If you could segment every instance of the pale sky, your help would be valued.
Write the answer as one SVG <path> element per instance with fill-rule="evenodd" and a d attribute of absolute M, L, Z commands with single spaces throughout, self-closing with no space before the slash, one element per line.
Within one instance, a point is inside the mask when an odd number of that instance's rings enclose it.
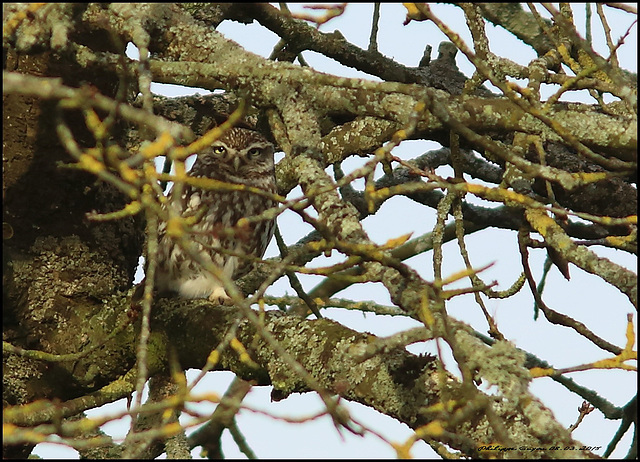
<path fill-rule="evenodd" d="M 237 415 L 238 426 L 259 458 L 362 458 L 394 458 L 395 451 L 374 436 L 357 437 L 345 432 L 339 434 L 327 417 L 299 425 L 288 424 L 270 417 L 244 410 Z M 559 368 L 606 358 L 604 352 L 560 327 L 550 325 L 543 317 L 533 322 L 533 300 L 526 286 L 518 295 L 505 300 L 488 300 L 487 306 L 505 335 L 518 346 Z M 571 281 L 567 283 L 554 268 L 549 275 L 544 298 L 548 305 L 583 322 L 598 335 L 619 346 L 624 346 L 626 314 L 634 309 L 622 294 L 596 277 L 571 265 Z M 417 66 L 427 42 L 433 46 L 432 60 L 436 57 L 438 45 L 446 37 L 430 22 L 412 22 L 404 27 L 405 11 L 401 4 L 382 4 L 378 45 L 380 52 L 408 66 Z M 501 291 L 510 286 L 520 274 L 521 268 L 515 232 L 499 230 L 483 230 L 465 238 L 472 263 L 476 267 L 495 262 L 481 277 L 486 281 L 497 280 Z M 405 198 L 397 197 L 388 201 L 377 215 L 364 220 L 365 229 L 373 240 L 380 243 L 410 232 L 416 237 L 432 230 L 435 224 L 435 212 Z M 580 384 L 592 388 L 618 406 L 625 404 L 636 391 L 636 374 L 622 371 L 588 371 L 569 375 Z M 244 403 L 275 415 L 298 417 L 312 415 L 323 405 L 314 393 L 295 394 L 277 403 L 269 402 L 270 387 L 254 387 Z M 563 425 L 568 426 L 575 422 L 582 399 L 549 379 L 534 379 L 530 389 L 552 410 Z M 385 336 L 419 324 L 413 320 L 329 309 L 322 314 L 354 329 Z M 368 46 L 373 4 L 350 4 L 343 15 L 320 28 L 324 33 L 337 29 L 351 42 L 364 48 Z M 278 37 L 259 26 L 224 22 L 218 30 L 251 51 L 266 57 L 271 53 Z M 405 441 L 412 432 L 408 427 L 361 405 L 349 403 L 348 407 L 354 418 L 399 443 Z M 576 439 L 589 446 L 602 446 L 601 454 L 617 429 L 620 421 L 607 421 L 596 411 L 589 415 L 574 433 Z M 526 66 L 535 56 L 533 51 L 499 28 L 488 25 L 491 51 Z M 455 298 L 448 305 L 449 315 L 470 324 L 484 334 L 488 328 L 472 295 Z M 335 296 L 390 304 L 389 296 L 381 285 L 370 283 L 351 287 Z M 311 52 L 303 52 L 306 62 L 320 71 L 350 77 L 373 78 Z M 433 11 L 470 44 L 470 38 L 460 9 L 450 5 L 432 5 Z M 284 213 L 278 221 L 286 243 L 292 244 L 310 231 L 293 213 Z M 210 373 L 195 389 L 224 393 L 234 374 L 227 372 Z M 412 141 L 403 143 L 392 153 L 409 160 L 439 145 L 431 142 Z M 444 245 L 443 276 L 465 268 L 454 242 Z M 636 32 L 635 28 L 618 55 L 623 68 L 636 72 Z M 610 249 L 591 247 L 595 252 L 631 269 L 636 269 L 637 259 L 632 255 Z M 407 261 L 426 279 L 433 279 L 432 252 L 426 252 Z M 628 15 L 606 8 L 615 39 L 625 32 L 630 23 Z M 43 443 L 34 452 L 44 457 L 78 457 L 74 451 Z M 155 84 L 151 90 L 171 96 L 205 91 Z M 545 256 L 545 250 L 531 249 L 531 268 L 539 280 Z M 107 424 L 105 431 L 111 435 L 124 437 L 129 427 L 128 419 Z M 226 431 L 223 449 L 227 458 L 244 458 Z M 411 451 L 415 458 L 436 457 L 427 443 L 418 442 Z M 272 295 L 294 294 L 283 277 L 267 292 Z M 595 50 L 606 56 L 607 52 L 593 14 Z M 433 341 L 410 347 L 413 353 L 437 353 Z M 113 412 L 125 406 L 123 400 L 87 414 L 95 415 Z M 460 69 L 470 77 L 473 67 L 460 52 L 457 59 Z M 631 436 L 628 432 L 613 457 L 626 455 Z M 299 276 L 306 289 L 311 289 L 320 279 L 314 276 Z M 584 24 L 584 9 L 573 3 L 576 24 Z M 353 159 L 343 163 L 345 172 L 362 164 L 361 159 Z M 264 258 L 278 255 L 277 246 L 272 242 Z M 321 258 L 311 262 L 312 267 L 339 260 Z M 457 373 L 452 361 L 446 360 L 451 372 Z M 298 197 L 301 191 L 297 187 L 289 197 Z M 198 371 L 188 371 L 188 379 L 194 377 Z M 444 168 L 435 172 L 448 177 Z M 300 7 L 290 3 L 293 12 Z"/>

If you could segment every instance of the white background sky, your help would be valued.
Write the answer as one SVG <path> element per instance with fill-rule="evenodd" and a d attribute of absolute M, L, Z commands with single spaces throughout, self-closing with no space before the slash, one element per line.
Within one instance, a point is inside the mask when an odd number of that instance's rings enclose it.
<path fill-rule="evenodd" d="M 299 425 L 288 424 L 273 418 L 243 410 L 237 417 L 238 425 L 258 458 L 395 458 L 394 450 L 374 436 L 356 437 L 346 432 L 338 433 L 327 417 Z M 518 346 L 559 368 L 577 365 L 605 358 L 604 352 L 564 328 L 550 325 L 543 316 L 533 322 L 533 299 L 526 286 L 518 295 L 505 300 L 487 300 L 487 307 L 504 335 Z M 549 306 L 581 321 L 598 335 L 619 346 L 623 346 L 627 312 L 634 311 L 626 297 L 613 287 L 571 265 L 571 282 L 566 282 L 554 267 L 550 272 L 544 297 Z M 378 51 L 408 66 L 417 66 L 426 44 L 433 46 L 432 60 L 436 57 L 438 44 L 447 38 L 430 22 L 412 22 L 404 27 L 405 11 L 401 4 L 382 4 L 378 38 Z M 504 290 L 516 280 L 522 270 L 515 232 L 485 229 L 465 238 L 472 263 L 476 268 L 495 261 L 495 265 L 480 275 L 486 281 L 498 280 L 498 289 Z M 411 231 L 415 237 L 433 230 L 436 212 L 399 196 L 386 202 L 379 213 L 364 220 L 365 229 L 378 244 Z M 569 375 L 579 384 L 592 388 L 616 405 L 626 404 L 636 391 L 636 373 L 621 371 L 588 371 Z M 246 405 L 277 415 L 299 417 L 313 415 L 323 407 L 315 393 L 295 394 L 277 403 L 270 403 L 270 387 L 254 387 L 245 401 Z M 554 412 L 557 419 L 566 427 L 575 422 L 582 399 L 547 378 L 532 381 L 531 390 Z M 412 320 L 329 309 L 322 314 L 354 329 L 385 336 L 419 324 Z M 339 29 L 347 40 L 363 48 L 368 46 L 373 4 L 350 4 L 343 15 L 320 28 L 324 33 Z M 256 24 L 249 26 L 225 21 L 218 30 L 250 51 L 267 57 L 279 39 L 276 35 Z M 574 437 L 586 445 L 603 447 L 597 453 L 601 455 L 618 427 L 619 421 L 606 421 L 599 411 L 593 411 L 574 433 Z M 412 432 L 409 428 L 362 405 L 347 403 L 354 418 L 398 443 L 404 442 Z M 526 66 L 535 56 L 534 52 L 505 31 L 487 24 L 491 51 Z M 472 295 L 457 297 L 448 304 L 449 314 L 486 334 L 486 323 Z M 332 74 L 378 80 L 312 52 L 304 52 L 304 57 L 313 68 Z M 382 285 L 369 283 L 350 287 L 337 296 L 389 304 L 389 296 Z M 451 5 L 432 5 L 432 10 L 471 45 L 471 41 L 461 10 Z M 286 243 L 292 244 L 311 230 L 292 213 L 284 213 L 278 220 Z M 194 391 L 214 391 L 222 395 L 234 376 L 230 372 L 208 373 Z M 635 27 L 618 54 L 621 66 L 636 73 L 637 32 Z M 443 276 L 465 268 L 456 245 L 453 241 L 444 246 Z M 411 141 L 402 144 L 392 153 L 409 160 L 439 145 L 431 142 Z M 615 41 L 631 25 L 630 15 L 605 7 Z M 599 254 L 635 271 L 637 263 L 635 256 L 610 249 L 590 247 Z M 52 444 L 40 444 L 34 453 L 46 458 L 78 457 L 75 451 Z M 427 279 L 433 279 L 432 253 L 428 252 L 407 261 Z M 154 84 L 152 91 L 170 96 L 208 92 L 201 90 Z M 608 52 L 594 11 L 593 25 L 594 49 L 606 57 Z M 107 425 L 103 430 L 115 437 L 125 437 L 130 421 L 123 419 Z M 546 251 L 532 249 L 530 265 L 537 279 L 541 274 Z M 222 440 L 225 456 L 232 458 L 243 457 L 226 431 Z M 435 457 L 435 453 L 422 441 L 413 447 L 412 456 L 419 458 Z M 120 411 L 126 406 L 122 400 L 87 414 L 93 416 Z M 284 277 L 267 292 L 272 295 L 293 294 Z M 584 5 L 574 4 L 575 21 L 584 33 Z M 413 353 L 436 353 L 433 342 L 411 346 Z M 458 66 L 469 77 L 474 69 L 460 52 L 457 58 Z M 612 456 L 624 457 L 631 436 L 629 432 Z M 313 276 L 300 276 L 305 288 L 310 290 L 320 279 Z M 361 159 L 343 162 L 345 172 L 363 164 Z M 321 258 L 311 263 L 314 267 L 338 260 Z M 273 241 L 265 257 L 279 255 Z M 300 11 L 300 5 L 290 4 L 292 11 Z M 188 379 L 195 377 L 198 371 L 188 371 Z M 297 187 L 289 197 L 301 196 Z M 436 173 L 448 176 L 446 169 L 438 169 Z"/>

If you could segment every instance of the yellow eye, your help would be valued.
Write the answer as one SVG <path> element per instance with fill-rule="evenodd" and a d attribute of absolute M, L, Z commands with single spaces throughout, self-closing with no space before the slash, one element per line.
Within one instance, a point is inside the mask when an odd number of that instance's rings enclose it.
<path fill-rule="evenodd" d="M 218 155 L 224 155 L 226 152 L 226 148 L 222 146 L 214 146 L 213 148 L 213 152 Z"/>
<path fill-rule="evenodd" d="M 249 159 L 254 159 L 258 158 L 262 154 L 262 150 L 258 148 L 252 148 L 248 151 L 248 155 Z"/>

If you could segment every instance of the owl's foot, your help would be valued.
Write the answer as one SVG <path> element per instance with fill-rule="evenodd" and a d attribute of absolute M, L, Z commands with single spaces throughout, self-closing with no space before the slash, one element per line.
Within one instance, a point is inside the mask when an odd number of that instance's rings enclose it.
<path fill-rule="evenodd" d="M 211 294 L 208 299 L 215 304 L 220 305 L 225 305 L 229 306 L 234 304 L 233 300 L 227 294 L 223 287 L 217 287 Z"/>

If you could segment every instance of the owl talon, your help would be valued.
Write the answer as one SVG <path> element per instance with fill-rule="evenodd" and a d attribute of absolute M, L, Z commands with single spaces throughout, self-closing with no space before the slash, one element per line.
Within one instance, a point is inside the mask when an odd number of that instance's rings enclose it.
<path fill-rule="evenodd" d="M 229 306 L 234 304 L 233 300 L 229 297 L 224 289 L 220 287 L 215 289 L 208 298 L 212 303 L 219 305 L 224 305 Z"/>

